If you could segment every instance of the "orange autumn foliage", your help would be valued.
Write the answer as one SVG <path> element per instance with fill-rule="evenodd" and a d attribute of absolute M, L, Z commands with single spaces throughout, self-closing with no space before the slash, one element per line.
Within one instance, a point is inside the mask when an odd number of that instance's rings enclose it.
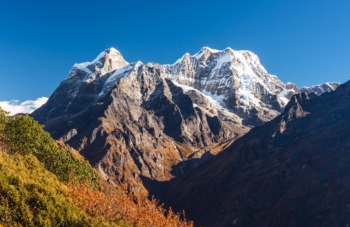
<path fill-rule="evenodd" d="M 123 223 L 127 226 L 164 227 L 164 226 L 171 227 L 193 227 L 193 222 L 186 220 L 184 212 L 183 213 L 183 219 L 177 214 L 173 213 L 171 209 L 167 211 L 161 206 L 159 206 L 157 201 L 153 198 L 151 201 L 144 197 L 137 196 L 130 192 L 128 194 L 126 184 L 119 184 L 119 188 L 106 187 L 101 191 L 94 188 L 90 187 L 88 183 L 74 184 L 76 183 L 70 183 L 68 187 L 68 196 L 72 198 L 75 205 L 92 217 L 102 217 L 107 219 L 108 221 L 118 223 L 118 224 Z"/>

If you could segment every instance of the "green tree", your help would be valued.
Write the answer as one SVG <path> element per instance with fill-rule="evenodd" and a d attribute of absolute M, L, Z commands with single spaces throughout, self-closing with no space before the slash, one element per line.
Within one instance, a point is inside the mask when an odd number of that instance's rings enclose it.
<path fill-rule="evenodd" d="M 4 143 L 5 135 L 5 129 L 7 124 L 11 121 L 11 117 L 7 115 L 10 113 L 5 111 L 0 107 L 0 151 L 4 151 L 6 147 Z"/>

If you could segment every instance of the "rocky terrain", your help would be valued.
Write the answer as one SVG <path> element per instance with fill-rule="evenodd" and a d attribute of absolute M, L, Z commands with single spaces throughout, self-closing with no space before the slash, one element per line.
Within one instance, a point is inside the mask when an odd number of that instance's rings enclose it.
<path fill-rule="evenodd" d="M 212 107 L 218 102 L 208 99 L 199 92 L 193 91 L 189 94 L 184 93 L 182 88 L 175 85 L 176 82 L 161 76 L 161 71 L 151 64 L 145 65 L 139 62 L 128 64 L 116 50 L 112 49 L 106 51 L 91 63 L 75 65 L 68 76 L 55 91 L 47 103 L 30 115 L 46 126 L 52 137 L 68 144 L 86 158 L 101 173 L 104 178 L 112 183 L 117 180 L 122 180 L 128 183 L 133 189 L 159 196 L 163 194 L 174 177 L 181 176 L 187 171 L 218 152 L 222 147 L 227 146 L 228 139 L 237 138 L 247 132 L 250 128 L 241 124 L 242 120 L 234 114 L 220 107 Z M 191 100 L 195 99 L 198 105 Z"/>
<path fill-rule="evenodd" d="M 339 83 L 324 83 L 324 84 L 312 86 L 313 87 L 303 87 L 300 89 L 300 93 L 302 93 L 304 92 L 308 94 L 313 93 L 317 94 L 315 95 L 320 95 L 326 92 L 334 91 L 338 87 L 342 84 Z"/>
<path fill-rule="evenodd" d="M 51 135 L 55 139 L 65 143 L 84 157 L 112 184 L 119 179 L 126 182 L 134 189 L 150 195 L 163 196 L 175 180 L 224 149 L 251 129 L 273 119 L 281 113 L 293 94 L 299 92 L 296 85 L 284 84 L 275 76 L 269 74 L 260 63 L 259 57 L 248 51 L 235 51 L 229 48 L 222 51 L 215 50 L 205 47 L 193 56 L 186 54 L 172 65 L 161 65 L 153 63 L 144 64 L 140 62 L 128 63 L 115 48 L 106 49 L 91 62 L 75 64 L 68 75 L 43 106 L 31 114 Z"/>
<path fill-rule="evenodd" d="M 287 100 L 281 100 L 278 95 L 282 91 L 286 89 L 285 86 L 276 76 L 270 75 L 260 63 L 260 59 L 256 55 L 249 51 L 235 51 L 230 48 L 220 51 L 204 47 L 196 54 L 192 56 L 186 54 L 172 65 L 160 66 L 166 77 L 175 80 L 182 85 L 184 89 L 197 89 L 212 96 L 221 102 L 222 106 L 230 110 L 242 118 L 244 125 L 257 126 L 276 117 L 282 110 Z"/>
<path fill-rule="evenodd" d="M 210 160 L 202 164 L 178 180 L 163 200 L 177 210 L 181 208 L 186 210 L 187 217 L 195 221 L 196 226 L 255 226 L 259 227 L 290 226 L 348 226 L 350 222 L 349 210 L 350 198 L 349 192 L 350 184 L 350 132 L 349 128 L 350 110 L 349 100 L 350 94 L 350 80 L 333 91 L 317 96 L 313 93 L 309 94 L 304 93 L 294 95 L 281 115 L 259 127 L 254 128 Z"/>

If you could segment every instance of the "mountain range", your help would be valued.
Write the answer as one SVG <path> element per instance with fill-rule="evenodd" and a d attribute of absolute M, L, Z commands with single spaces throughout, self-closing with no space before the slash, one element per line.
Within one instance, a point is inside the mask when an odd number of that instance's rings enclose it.
<path fill-rule="evenodd" d="M 305 199 L 310 190 L 319 189 L 320 196 L 326 196 L 327 189 L 320 185 L 331 184 L 332 176 L 322 172 L 338 164 L 332 154 L 334 145 L 338 144 L 336 137 L 342 137 L 340 148 L 347 142 L 342 131 L 336 132 L 335 123 L 341 128 L 347 118 L 346 100 L 348 84 L 328 83 L 299 89 L 293 82 L 285 84 L 276 76 L 270 75 L 261 64 L 258 56 L 249 51 L 235 51 L 230 48 L 220 51 L 204 47 L 196 55 L 185 54 L 172 65 L 162 65 L 154 63 L 126 62 L 120 52 L 113 48 L 105 50 L 92 61 L 74 65 L 66 78 L 54 92 L 46 103 L 31 114 L 53 137 L 74 149 L 87 159 L 99 172 L 104 179 L 114 186 L 117 181 L 126 182 L 131 188 L 148 196 L 154 195 L 176 209 L 185 209 L 189 216 L 199 226 L 301 226 L 311 220 L 309 215 L 321 215 L 319 223 L 327 223 L 323 217 L 327 205 L 319 205 L 305 213 L 290 212 L 286 209 L 296 209 L 304 204 L 313 204 L 321 197 Z M 317 168 L 309 171 L 315 157 L 319 157 Z M 330 160 L 326 169 L 322 169 L 321 163 L 325 160 Z M 308 174 L 315 175 L 315 182 L 311 181 Z M 285 193 L 295 187 L 295 192 Z M 342 178 L 347 171 L 344 166 Z M 334 130 L 330 136 L 327 130 Z"/>

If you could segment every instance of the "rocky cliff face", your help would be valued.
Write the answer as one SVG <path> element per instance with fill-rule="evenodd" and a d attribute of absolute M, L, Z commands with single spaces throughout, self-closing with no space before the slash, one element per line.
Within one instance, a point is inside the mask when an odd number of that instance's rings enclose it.
<path fill-rule="evenodd" d="M 104 177 L 112 183 L 118 180 L 126 181 L 134 189 L 161 197 L 174 180 L 219 152 L 250 130 L 252 126 L 257 126 L 274 118 L 283 111 L 291 96 L 281 94 L 289 89 L 275 76 L 269 75 L 256 55 L 248 51 L 234 51 L 230 48 L 220 51 L 204 48 L 193 56 L 186 54 L 172 65 L 161 65 L 153 63 L 143 64 L 142 62 L 128 63 L 118 51 L 113 48 L 104 51 L 93 61 L 74 65 L 68 76 L 53 93 L 47 103 L 31 114 L 56 139 L 67 144 L 89 160 Z"/>
<path fill-rule="evenodd" d="M 125 181 L 135 190 L 160 196 L 164 193 L 171 183 L 172 179 L 181 176 L 189 170 L 218 152 L 223 147 L 228 145 L 228 140 L 239 137 L 251 129 L 241 124 L 242 120 L 235 114 L 225 109 L 216 101 L 195 90 L 187 93 L 177 83 L 163 76 L 162 67 L 155 64 L 149 64 L 145 65 L 140 62 L 128 64 L 116 49 L 108 49 L 102 53 L 92 62 L 74 65 L 68 76 L 55 91 L 46 104 L 34 112 L 31 116 L 46 126 L 45 129 L 56 139 L 66 143 L 88 159 L 92 165 L 96 167 L 103 177 L 112 183 L 118 180 Z"/>
<path fill-rule="evenodd" d="M 350 185 L 350 136 L 349 124 L 350 112 L 349 98 L 350 94 L 350 81 L 333 91 L 317 96 L 313 93 L 309 94 L 304 93 L 294 95 L 286 107 L 284 112 L 273 120 L 253 129 L 210 160 L 202 164 L 181 178 L 170 190 L 164 199 L 166 203 L 176 209 L 185 209 L 187 217 L 195 221 L 197 226 L 285 226 L 346 226 L 350 223 L 349 210 L 350 196 L 348 192 Z"/>

